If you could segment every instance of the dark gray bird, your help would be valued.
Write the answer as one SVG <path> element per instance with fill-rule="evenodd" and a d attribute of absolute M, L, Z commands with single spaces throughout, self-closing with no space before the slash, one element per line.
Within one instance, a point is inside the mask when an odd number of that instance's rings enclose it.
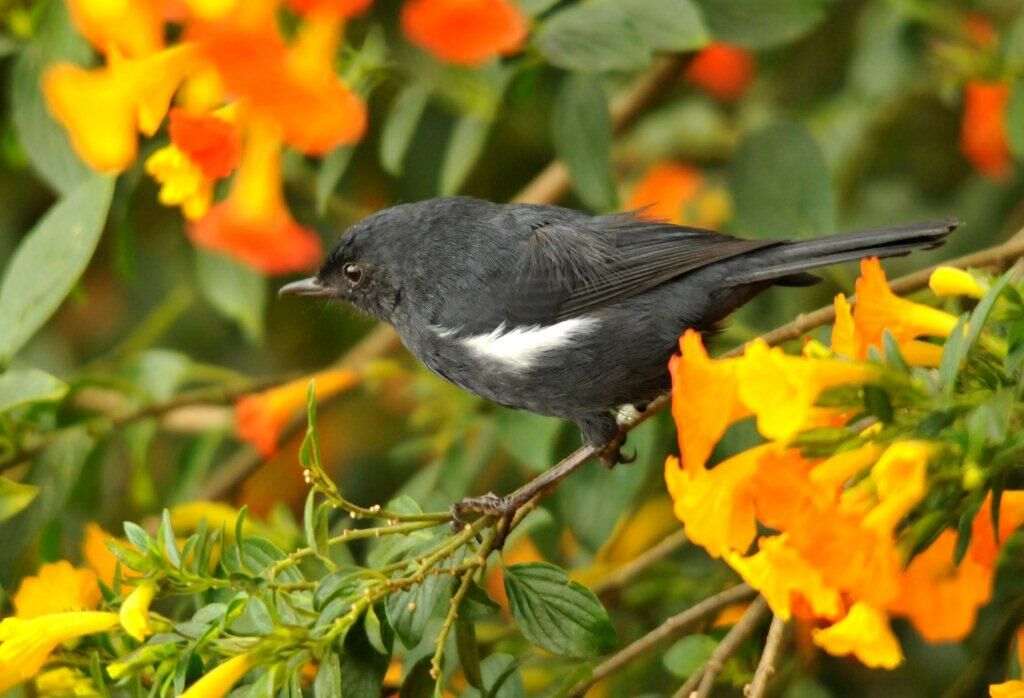
<path fill-rule="evenodd" d="M 747 240 L 697 229 L 640 219 L 633 213 L 599 216 L 554 206 L 492 203 L 467 197 L 433 199 L 384 209 L 353 226 L 339 241 L 316 276 L 284 286 L 279 293 L 340 299 L 395 327 L 408 349 L 436 374 L 494 403 L 575 421 L 587 444 L 604 447 L 602 461 L 614 465 L 622 442 L 612 410 L 626 404 L 643 405 L 669 389 L 667 363 L 684 328 L 710 331 L 730 313 L 770 286 L 805 286 L 819 281 L 807 270 L 870 256 L 886 257 L 940 245 L 958 223 L 946 220 L 800 240 Z"/>

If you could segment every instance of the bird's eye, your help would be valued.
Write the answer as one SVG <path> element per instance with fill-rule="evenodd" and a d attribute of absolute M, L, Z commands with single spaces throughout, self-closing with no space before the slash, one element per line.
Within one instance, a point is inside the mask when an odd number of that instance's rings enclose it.
<path fill-rule="evenodd" d="M 344 266 L 342 270 L 344 276 L 351 284 L 357 284 L 362 280 L 363 274 L 363 270 L 361 266 L 353 263 L 349 263 Z"/>

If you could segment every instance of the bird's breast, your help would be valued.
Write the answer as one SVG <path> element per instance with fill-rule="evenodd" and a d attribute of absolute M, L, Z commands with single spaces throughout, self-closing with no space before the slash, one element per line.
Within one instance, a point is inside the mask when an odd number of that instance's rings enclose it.
<path fill-rule="evenodd" d="M 461 353 L 466 353 L 480 363 L 492 369 L 516 372 L 527 372 L 543 360 L 550 361 L 560 352 L 566 352 L 584 338 L 597 330 L 601 321 L 595 317 L 569 319 L 549 325 L 535 325 L 511 327 L 504 322 L 490 332 L 467 335 L 450 328 L 438 327 L 435 331 L 442 343 Z"/>

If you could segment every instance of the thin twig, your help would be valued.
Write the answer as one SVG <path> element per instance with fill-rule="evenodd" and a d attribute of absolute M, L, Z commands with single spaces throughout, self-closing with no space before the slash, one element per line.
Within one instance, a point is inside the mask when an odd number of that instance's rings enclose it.
<path fill-rule="evenodd" d="M 767 615 L 769 608 L 764 598 L 759 596 L 751 605 L 738 622 L 726 635 L 716 648 L 704 666 L 699 686 L 696 692 L 696 698 L 706 698 L 710 695 L 716 680 L 723 668 L 726 661 L 733 656 L 747 639 L 754 631 L 763 618 Z M 674 698 L 688 698 L 690 692 L 684 693 L 680 690 Z"/>
<path fill-rule="evenodd" d="M 777 669 L 777 662 L 783 646 L 787 628 L 786 621 L 776 615 L 773 619 L 769 630 L 764 648 L 752 681 L 744 689 L 744 695 L 748 698 L 763 698 L 766 693 L 768 684 Z"/>
<path fill-rule="evenodd" d="M 684 530 L 680 529 L 660 541 L 654 546 L 621 567 L 595 585 L 592 590 L 597 596 L 602 596 L 624 587 L 653 565 L 686 545 L 688 540 Z"/>
<path fill-rule="evenodd" d="M 587 679 L 576 684 L 569 692 L 568 696 L 583 696 L 587 690 L 599 681 L 620 670 L 626 665 L 659 645 L 680 635 L 696 624 L 710 618 L 728 606 L 749 600 L 758 593 L 747 584 L 741 584 L 723 591 L 698 603 L 685 611 L 669 618 L 656 628 L 606 659 L 598 665 Z"/>

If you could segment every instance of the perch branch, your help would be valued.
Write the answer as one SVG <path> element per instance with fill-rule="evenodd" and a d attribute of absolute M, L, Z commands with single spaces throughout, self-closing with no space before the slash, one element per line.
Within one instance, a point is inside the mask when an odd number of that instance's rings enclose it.
<path fill-rule="evenodd" d="M 776 671 L 778 659 L 785 639 L 786 631 L 786 621 L 776 615 L 773 619 L 767 635 L 766 643 L 751 683 L 744 687 L 744 695 L 748 698 L 764 698 L 769 682 Z"/>

